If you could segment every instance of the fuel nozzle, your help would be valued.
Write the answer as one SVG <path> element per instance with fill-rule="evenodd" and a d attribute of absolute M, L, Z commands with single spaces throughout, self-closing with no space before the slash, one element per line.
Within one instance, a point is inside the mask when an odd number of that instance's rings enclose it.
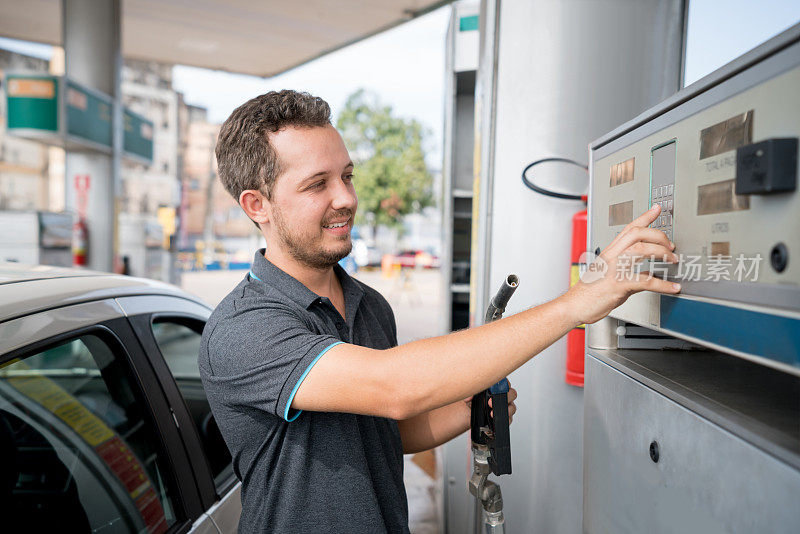
<path fill-rule="evenodd" d="M 491 300 L 485 314 L 484 323 L 488 323 L 501 318 L 505 310 L 506 305 L 517 288 L 519 283 L 518 277 L 511 273 L 504 281 L 502 285 L 496 294 Z"/>
<path fill-rule="evenodd" d="M 509 385 L 508 380 L 504 378 L 489 388 L 474 396 L 471 405 L 471 439 L 474 445 L 486 446 L 488 453 L 488 463 L 494 475 L 511 474 L 511 457 L 509 427 L 508 400 Z M 494 297 L 490 300 L 485 317 L 485 324 L 502 318 L 507 304 L 520 282 L 516 275 L 512 274 L 507 277 Z M 492 402 L 491 408 L 489 404 L 490 398 Z"/>
<path fill-rule="evenodd" d="M 471 434 L 473 458 L 473 473 L 468 484 L 469 491 L 481 504 L 481 508 L 476 508 L 476 521 L 483 524 L 486 534 L 503 534 L 505 530 L 502 494 L 498 484 L 487 479 L 490 474 L 500 475 L 512 473 L 511 460 L 508 405 L 508 394 L 510 387 L 507 379 L 503 378 L 496 384 L 474 396 L 471 403 Z M 519 285 L 519 278 L 511 273 L 504 281 L 497 293 L 490 301 L 485 314 L 485 324 L 502 318 L 507 303 Z M 488 402 L 491 398 L 491 408 Z"/>

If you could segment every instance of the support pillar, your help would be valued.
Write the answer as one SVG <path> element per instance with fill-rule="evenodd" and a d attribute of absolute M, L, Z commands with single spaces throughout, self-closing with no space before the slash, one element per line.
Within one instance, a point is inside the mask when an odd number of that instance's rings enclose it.
<path fill-rule="evenodd" d="M 112 113 L 112 152 L 108 154 L 92 151 L 66 151 L 65 176 L 66 208 L 84 218 L 88 231 L 88 268 L 105 271 L 112 270 L 117 243 L 116 220 L 116 200 L 119 189 L 120 159 L 122 144 L 122 111 L 120 97 L 122 56 L 121 51 L 121 0 L 62 0 L 63 43 L 65 54 L 65 71 L 68 78 L 109 95 L 113 98 Z"/>

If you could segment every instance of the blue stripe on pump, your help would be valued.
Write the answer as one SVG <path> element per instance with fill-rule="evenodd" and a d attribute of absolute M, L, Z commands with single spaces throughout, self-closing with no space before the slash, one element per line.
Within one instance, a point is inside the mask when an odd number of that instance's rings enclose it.
<path fill-rule="evenodd" d="M 800 368 L 800 320 L 787 317 L 670 296 L 661 295 L 660 303 L 661 315 L 661 327 L 667 329 L 745 353 L 760 356 Z"/>

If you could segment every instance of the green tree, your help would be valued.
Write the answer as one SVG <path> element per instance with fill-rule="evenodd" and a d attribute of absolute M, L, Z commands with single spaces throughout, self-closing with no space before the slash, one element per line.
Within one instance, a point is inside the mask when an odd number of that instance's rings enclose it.
<path fill-rule="evenodd" d="M 377 97 L 360 89 L 348 97 L 346 103 L 337 120 L 337 127 L 341 133 L 356 165 L 354 182 L 359 201 L 357 223 L 363 224 L 367 213 L 374 214 L 371 221 L 373 229 L 382 224 L 395 229 L 401 229 L 403 217 L 432 204 L 432 177 L 425 163 L 423 147 L 426 131 L 418 121 L 394 116 L 391 106 L 381 104 Z"/>

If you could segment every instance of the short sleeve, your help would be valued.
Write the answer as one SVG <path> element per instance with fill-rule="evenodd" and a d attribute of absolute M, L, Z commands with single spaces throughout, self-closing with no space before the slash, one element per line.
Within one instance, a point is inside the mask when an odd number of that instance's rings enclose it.
<path fill-rule="evenodd" d="M 301 411 L 290 410 L 293 398 L 305 377 L 317 361 L 331 348 L 342 342 L 332 335 L 313 332 L 297 312 L 282 304 L 266 305 L 262 302 L 259 308 L 241 310 L 219 321 L 207 338 L 208 366 L 204 377 L 209 388 L 218 395 L 219 402 L 234 408 L 253 408 L 273 414 L 289 422 L 297 418 Z"/>

